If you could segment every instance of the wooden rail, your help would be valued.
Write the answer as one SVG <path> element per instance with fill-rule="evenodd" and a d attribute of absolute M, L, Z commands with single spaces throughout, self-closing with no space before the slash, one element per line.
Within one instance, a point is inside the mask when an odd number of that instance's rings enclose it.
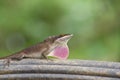
<path fill-rule="evenodd" d="M 11 61 L 11 63 L 9 67 L 3 68 L 3 60 L 0 60 L 0 80 L 120 80 L 120 63 L 114 62 L 95 61 L 83 60 L 53 60 L 55 61 L 48 60 L 30 59 L 24 59 L 20 61 Z"/>

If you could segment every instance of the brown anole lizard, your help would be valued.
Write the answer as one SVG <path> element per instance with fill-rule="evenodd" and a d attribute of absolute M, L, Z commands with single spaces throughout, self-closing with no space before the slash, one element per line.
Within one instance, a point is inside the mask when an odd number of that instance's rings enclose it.
<path fill-rule="evenodd" d="M 56 53 L 55 54 L 56 56 L 61 57 L 61 58 L 65 56 L 63 54 L 62 56 L 58 56 L 61 54 L 60 52 L 62 51 L 59 50 L 63 50 L 62 52 L 66 54 L 65 55 L 69 53 L 67 52 L 69 52 L 68 49 L 69 51 L 67 44 L 67 43 L 71 37 L 74 35 L 70 34 L 62 34 L 64 35 L 50 36 L 42 42 L 39 43 L 30 47 L 24 49 L 18 52 L 8 56 L 1 58 L 0 59 L 5 59 L 5 67 L 6 65 L 9 66 L 11 60 L 20 60 L 26 58 L 36 58 L 43 59 L 41 58 L 46 59 L 48 59 L 47 55 L 50 54 L 50 53 L 56 51 L 54 52 L 58 52 Z M 56 55 L 58 54 L 57 53 L 60 53 L 60 54 Z M 63 49 L 61 48 L 64 47 Z"/>

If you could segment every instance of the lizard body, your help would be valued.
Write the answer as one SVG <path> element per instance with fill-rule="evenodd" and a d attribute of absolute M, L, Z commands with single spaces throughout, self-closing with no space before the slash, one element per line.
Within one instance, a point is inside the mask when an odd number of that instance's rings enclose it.
<path fill-rule="evenodd" d="M 52 36 L 51 36 L 44 40 L 44 41 L 30 47 L 24 49 L 18 52 L 17 52 L 14 54 L 1 58 L 0 59 L 5 59 L 5 65 L 8 65 L 9 66 L 11 60 L 20 60 L 24 58 L 36 58 L 43 59 L 41 58 L 45 59 L 49 59 L 47 57 L 47 54 L 48 56 L 51 52 L 54 52 L 55 49 L 58 51 L 60 51 L 58 47 L 62 47 L 61 46 L 65 47 L 66 50 L 70 50 L 68 48 L 67 43 L 69 40 L 73 35 L 71 34 L 62 34 L 64 35 Z M 66 54 L 69 54 L 67 53 L 70 51 L 66 52 Z M 60 56 L 58 55 L 58 57 L 62 57 Z M 58 53 L 60 52 L 56 52 Z M 53 53 L 52 54 L 55 55 Z"/>

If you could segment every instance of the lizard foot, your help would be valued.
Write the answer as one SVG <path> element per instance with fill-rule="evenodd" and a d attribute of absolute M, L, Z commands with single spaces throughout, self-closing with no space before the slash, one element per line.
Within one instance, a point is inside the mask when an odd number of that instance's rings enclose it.
<path fill-rule="evenodd" d="M 10 64 L 10 59 L 5 59 L 7 60 L 4 60 L 3 64 L 4 62 L 4 67 L 3 65 L 4 69 L 7 65 L 9 68 Z"/>

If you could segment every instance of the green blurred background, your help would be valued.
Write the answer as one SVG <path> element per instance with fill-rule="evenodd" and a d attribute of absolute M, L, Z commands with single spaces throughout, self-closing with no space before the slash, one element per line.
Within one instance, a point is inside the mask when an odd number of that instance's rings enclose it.
<path fill-rule="evenodd" d="M 120 9 L 120 0 L 0 0 L 0 57 L 8 55 L 16 52 L 27 47 L 39 42 L 51 35 L 56 35 L 65 33 L 69 33 L 74 34 L 74 37 L 70 40 L 68 44 L 70 49 L 70 54 L 69 59 L 81 59 L 85 60 L 116 61 L 120 61 Z"/>

